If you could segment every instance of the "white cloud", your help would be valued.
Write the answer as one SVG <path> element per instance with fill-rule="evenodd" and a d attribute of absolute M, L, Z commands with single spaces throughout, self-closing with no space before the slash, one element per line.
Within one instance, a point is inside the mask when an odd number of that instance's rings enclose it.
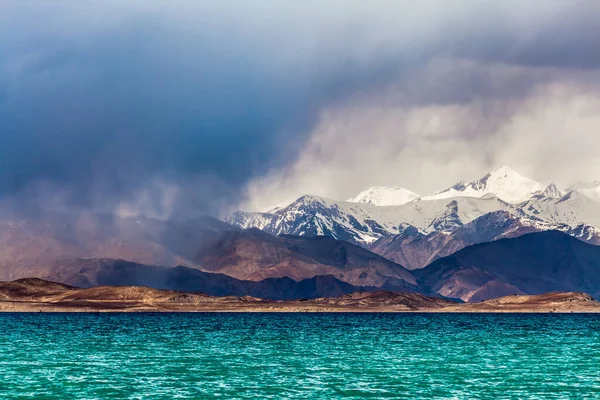
<path fill-rule="evenodd" d="M 600 180 L 600 91 L 597 86 L 580 83 L 598 81 L 593 72 L 567 71 L 557 71 L 492 64 L 470 65 L 470 74 L 464 74 L 465 63 L 457 62 L 447 68 L 432 68 L 430 72 L 416 73 L 410 82 L 391 85 L 379 91 L 352 97 L 342 104 L 322 110 L 319 121 L 297 158 L 285 168 L 272 170 L 266 175 L 254 179 L 246 186 L 246 199 L 239 207 L 243 209 L 260 210 L 288 203 L 305 193 L 337 199 L 345 199 L 372 185 L 402 186 L 422 194 L 444 188 L 458 181 L 478 178 L 490 170 L 504 164 L 509 164 L 524 174 L 545 182 L 554 182 L 564 187 L 578 180 Z M 456 93 L 472 89 L 464 86 L 469 82 L 456 77 L 481 75 L 490 89 L 487 97 L 472 96 L 469 102 L 456 101 L 439 104 L 431 100 L 413 106 L 407 96 L 424 97 L 449 91 L 454 93 L 450 98 L 461 98 Z M 506 91 L 507 95 L 497 96 L 499 91 Z M 518 96 L 510 96 L 515 91 L 520 92 Z"/>

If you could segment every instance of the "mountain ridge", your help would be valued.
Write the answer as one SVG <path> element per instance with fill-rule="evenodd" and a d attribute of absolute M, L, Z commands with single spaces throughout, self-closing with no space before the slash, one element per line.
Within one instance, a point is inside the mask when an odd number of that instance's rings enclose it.
<path fill-rule="evenodd" d="M 479 301 L 500 295 L 515 294 L 538 294 L 555 291 L 578 291 L 588 293 L 596 298 L 600 296 L 600 246 L 588 244 L 559 231 L 546 231 L 526 234 L 515 238 L 510 238 L 477 244 L 467 247 L 451 255 L 437 260 L 422 269 L 413 271 L 418 278 L 423 290 L 434 292 L 446 297 L 453 297 L 468 301 Z"/>
<path fill-rule="evenodd" d="M 174 290 L 186 292 L 199 292 L 213 296 L 251 296 L 269 299 L 295 299 L 336 296 L 357 291 L 378 290 L 373 287 L 358 287 L 339 280 L 330 275 L 320 275 L 300 281 L 296 281 L 288 277 L 278 278 L 269 278 L 259 281 L 240 280 L 225 274 L 206 272 L 182 266 L 172 267 L 149 266 L 124 260 L 110 259 L 79 259 L 64 260 L 54 268 L 49 268 L 34 275 L 24 272 L 20 278 L 36 278 L 82 288 L 101 286 L 141 286 L 163 290 Z"/>
<path fill-rule="evenodd" d="M 513 232 L 497 232 L 494 237 L 508 237 L 519 231 L 526 232 L 550 230 L 559 230 L 590 243 L 600 243 L 600 198 L 585 194 L 583 186 L 578 190 L 561 191 L 554 183 L 543 184 L 524 177 L 509 166 L 503 166 L 470 183 L 462 183 L 432 195 L 423 196 L 397 206 L 375 206 L 369 197 L 362 202 L 351 202 L 337 201 L 317 196 L 307 195 L 302 196 L 287 206 L 279 208 L 272 213 L 255 213 L 235 212 L 226 221 L 240 228 L 255 227 L 275 235 L 320 236 L 329 236 L 368 248 L 388 257 L 390 252 L 373 244 L 389 241 L 398 236 L 405 237 L 408 231 L 418 238 L 436 233 L 450 235 L 488 213 L 509 212 L 516 226 L 528 227 L 520 230 L 514 228 Z M 394 258 L 410 269 L 423 266 L 422 262 L 410 263 L 407 258 Z M 466 245 L 477 243 L 483 240 L 469 240 Z M 441 250 L 432 248 L 430 252 L 434 254 Z M 410 247 L 401 251 L 413 251 L 414 247 Z"/>
<path fill-rule="evenodd" d="M 505 201 L 511 203 L 517 203 L 537 192 L 545 190 L 548 186 L 541 183 L 525 177 L 508 165 L 505 165 L 488 173 L 480 179 L 470 182 L 460 182 L 451 187 L 423 197 L 422 200 L 428 200 L 457 197 L 461 196 L 476 197 L 482 197 L 488 194 L 492 194 Z"/>

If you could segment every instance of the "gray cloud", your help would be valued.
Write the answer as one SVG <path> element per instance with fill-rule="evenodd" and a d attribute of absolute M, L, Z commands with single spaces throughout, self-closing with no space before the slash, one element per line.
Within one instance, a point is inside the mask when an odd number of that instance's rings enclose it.
<path fill-rule="evenodd" d="M 320 191 L 322 195 L 343 196 L 363 185 L 392 181 L 371 167 L 356 179 L 341 160 L 333 165 L 309 157 L 321 170 L 300 167 L 308 154 L 330 156 L 340 141 L 365 147 L 364 164 L 381 157 L 375 149 L 369 150 L 370 136 L 395 145 L 387 148 L 389 163 L 410 150 L 420 157 L 411 160 L 420 180 L 431 181 L 423 190 L 436 183 L 433 157 L 459 166 L 461 154 L 443 144 L 465 137 L 480 144 L 478 170 L 501 159 L 492 147 L 521 108 L 540 98 L 540 91 L 557 82 L 570 90 L 565 102 L 596 92 L 592 83 L 600 63 L 600 28 L 596 23 L 600 7 L 595 1 L 533 3 L 452 1 L 378 1 L 286 2 L 194 1 L 103 1 L 77 2 L 72 0 L 40 4 L 6 1 L 0 19 L 0 190 L 3 198 L 25 198 L 51 206 L 144 214 L 165 218 L 180 218 L 197 213 L 216 213 L 239 203 L 259 205 L 303 191 Z M 446 126 L 423 130 L 406 127 L 409 122 L 437 119 Z M 524 167 L 539 174 L 543 164 L 532 162 Z M 545 139 L 550 145 L 561 143 L 560 134 Z M 270 189 L 261 194 L 255 192 L 267 182 Z M 451 115 L 457 109 L 462 118 Z"/>
<path fill-rule="evenodd" d="M 592 83 L 584 85 L 556 74 L 553 79 L 548 79 L 529 89 L 525 97 L 495 97 L 475 99 L 468 102 L 417 104 L 407 104 L 393 84 L 389 89 L 367 96 L 358 96 L 345 103 L 324 110 L 317 125 L 296 159 L 285 168 L 274 169 L 268 174 L 253 179 L 246 187 L 246 199 L 239 207 L 246 209 L 263 210 L 292 201 L 304 192 L 336 199 L 346 199 L 373 185 L 400 186 L 424 194 L 445 188 L 459 181 L 479 178 L 492 169 L 507 163 L 526 175 L 547 183 L 553 182 L 564 188 L 578 180 L 596 180 L 600 173 L 598 150 L 600 146 L 600 86 Z M 493 79 L 509 86 L 521 82 L 522 75 L 530 75 L 533 82 L 540 72 L 537 68 L 520 69 L 516 81 L 505 78 L 514 74 L 505 65 L 472 65 L 474 75 L 483 70 Z M 586 77 L 589 82 L 598 82 L 599 72 L 589 72 Z M 429 82 L 439 85 L 436 91 L 443 93 L 445 84 L 430 77 Z M 457 68 L 465 68 L 461 61 Z"/>

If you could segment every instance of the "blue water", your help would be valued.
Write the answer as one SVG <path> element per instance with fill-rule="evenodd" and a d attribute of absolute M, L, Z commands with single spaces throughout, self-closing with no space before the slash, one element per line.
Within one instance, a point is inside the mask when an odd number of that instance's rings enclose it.
<path fill-rule="evenodd" d="M 156 399 L 191 398 L 395 398 L 435 397 L 440 398 L 563 398 L 600 397 L 600 315 L 383 314 L 202 314 L 0 314 L 0 397 L 45 399 L 96 398 Z"/>

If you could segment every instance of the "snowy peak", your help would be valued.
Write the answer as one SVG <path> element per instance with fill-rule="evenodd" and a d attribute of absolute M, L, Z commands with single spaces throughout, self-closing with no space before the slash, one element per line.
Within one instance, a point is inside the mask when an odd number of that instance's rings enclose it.
<path fill-rule="evenodd" d="M 516 203 L 528 198 L 538 192 L 542 192 L 548 188 L 546 185 L 530 179 L 523 176 L 509 166 L 501 166 L 503 167 L 489 173 L 482 178 L 478 180 L 468 183 L 461 182 L 447 189 L 421 198 L 424 200 L 428 200 L 459 197 L 476 197 L 480 198 L 488 194 L 493 194 L 502 200 L 512 203 Z"/>
<path fill-rule="evenodd" d="M 535 192 L 534 195 L 549 198 L 557 199 L 562 197 L 565 193 L 558 189 L 555 184 L 549 184 L 545 189 Z"/>
<path fill-rule="evenodd" d="M 491 172 L 486 175 L 487 176 L 499 178 L 525 179 L 524 178 L 519 172 L 518 172 L 510 166 L 508 165 L 504 165 L 499 168 L 498 169 Z"/>
<path fill-rule="evenodd" d="M 378 240 L 394 236 L 412 238 L 436 234 L 440 241 L 472 221 L 489 213 L 500 212 L 507 213 L 518 219 L 518 223 L 511 223 L 509 227 L 519 233 L 533 230 L 560 230 L 586 241 L 600 244 L 600 184 L 589 184 L 564 193 L 553 184 L 543 184 L 527 178 L 508 166 L 504 166 L 473 182 L 461 182 L 448 189 L 428 196 L 420 197 L 415 193 L 399 187 L 372 187 L 346 202 L 306 194 L 284 207 L 274 209 L 267 213 L 236 212 L 226 221 L 240 228 L 257 228 L 276 235 L 285 234 L 301 236 L 328 236 L 341 240 L 368 246 Z M 482 232 L 483 228 L 474 232 L 487 238 Z"/>
<path fill-rule="evenodd" d="M 361 192 L 357 196 L 346 200 L 349 202 L 373 205 L 378 206 L 398 206 L 406 204 L 420 197 L 419 195 L 407 189 L 399 187 L 375 186 Z"/>
<path fill-rule="evenodd" d="M 425 230 L 430 231 L 450 232 L 458 228 L 463 225 L 463 223 L 459 214 L 459 207 L 458 202 L 455 200 L 447 204 L 445 210 L 438 217 L 437 216 Z"/>
<path fill-rule="evenodd" d="M 224 220 L 229 224 L 245 229 L 254 228 L 263 229 L 271 222 L 272 218 L 272 214 L 266 213 L 255 213 L 249 212 L 237 211 Z"/>
<path fill-rule="evenodd" d="M 496 170 L 489 173 L 485 176 L 479 181 L 485 185 L 503 182 L 522 183 L 533 183 L 539 186 L 540 184 L 530 179 L 525 177 L 509 166 L 505 165 Z"/>

